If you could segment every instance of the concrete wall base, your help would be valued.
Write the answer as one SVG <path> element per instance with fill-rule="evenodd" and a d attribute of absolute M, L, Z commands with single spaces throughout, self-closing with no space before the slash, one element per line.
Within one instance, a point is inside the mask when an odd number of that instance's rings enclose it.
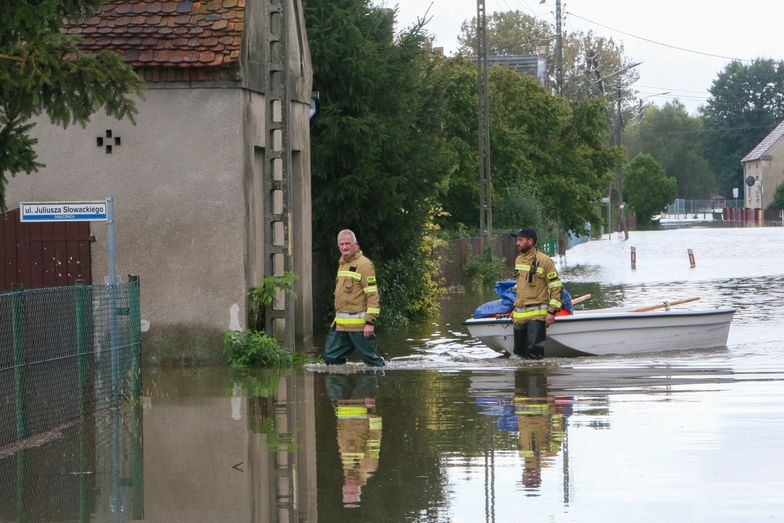
<path fill-rule="evenodd" d="M 224 363 L 223 350 L 223 339 L 225 331 L 202 324 L 174 324 L 158 327 L 153 331 L 145 333 L 142 340 L 142 352 L 144 365 L 208 365 Z"/>

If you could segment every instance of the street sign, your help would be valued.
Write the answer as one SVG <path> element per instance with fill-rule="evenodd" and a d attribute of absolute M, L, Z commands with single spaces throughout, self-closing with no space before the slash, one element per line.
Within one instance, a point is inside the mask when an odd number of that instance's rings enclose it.
<path fill-rule="evenodd" d="M 24 202 L 20 203 L 20 222 L 62 222 L 85 221 L 108 221 L 107 201 L 86 201 L 84 202 Z"/>

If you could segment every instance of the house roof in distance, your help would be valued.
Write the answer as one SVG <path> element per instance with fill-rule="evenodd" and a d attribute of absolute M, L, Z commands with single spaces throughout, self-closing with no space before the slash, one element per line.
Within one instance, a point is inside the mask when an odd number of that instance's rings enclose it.
<path fill-rule="evenodd" d="M 88 51 L 112 50 L 123 56 L 126 62 L 137 68 L 203 68 L 227 66 L 239 61 L 245 14 L 245 0 L 185 0 L 169 1 L 147 0 L 109 0 L 93 15 L 82 19 L 72 20 L 66 26 L 67 33 L 83 35 L 80 47 Z"/>
<path fill-rule="evenodd" d="M 784 120 L 772 131 L 750 152 L 740 161 L 743 163 L 750 161 L 760 160 L 770 148 L 778 142 L 784 135 Z"/>

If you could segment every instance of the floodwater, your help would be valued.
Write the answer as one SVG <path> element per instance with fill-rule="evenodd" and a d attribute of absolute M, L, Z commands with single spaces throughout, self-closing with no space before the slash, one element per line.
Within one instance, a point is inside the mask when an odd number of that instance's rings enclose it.
<path fill-rule="evenodd" d="M 733 306 L 737 309 L 727 349 L 621 357 L 550 359 L 532 363 L 501 358 L 468 335 L 461 323 L 479 302 L 495 298 L 487 291 L 446 296 L 440 318 L 379 336 L 390 365 L 378 372 L 356 363 L 330 369 L 320 365 L 297 371 L 255 371 L 237 374 L 224 369 L 145 369 L 143 402 L 122 418 L 121 438 L 104 436 L 116 423 L 98 423 L 91 430 L 93 471 L 80 471 L 66 453 L 39 448 L 49 459 L 29 458 L 28 479 L 29 521 L 112 521 L 197 522 L 232 521 L 513 522 L 698 521 L 723 522 L 784 521 L 784 228 L 724 229 L 711 228 L 632 233 L 629 242 L 605 239 L 578 246 L 561 262 L 563 278 L 572 295 L 593 294 L 585 306 L 643 305 L 699 295 L 699 307 Z M 19 474 L 12 457 L 0 455 L 0 521 L 18 520 L 20 497 L 8 475 Z M 637 271 L 629 268 L 629 246 L 637 247 Z M 690 270 L 687 249 L 694 249 L 697 267 Z M 62 441 L 49 444 L 61 449 L 80 447 Z M 83 431 L 72 430 L 61 437 L 79 439 Z M 122 474 L 116 471 L 117 455 L 122 455 Z M 127 438 L 142 427 L 143 439 Z"/>

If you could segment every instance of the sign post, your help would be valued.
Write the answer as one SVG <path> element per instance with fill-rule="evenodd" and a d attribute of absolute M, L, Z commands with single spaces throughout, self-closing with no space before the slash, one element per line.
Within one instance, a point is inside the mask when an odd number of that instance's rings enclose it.
<path fill-rule="evenodd" d="M 87 221 L 106 222 L 108 227 L 108 239 L 107 243 L 108 253 L 108 297 L 110 308 L 110 337 L 112 384 L 113 396 L 115 403 L 119 403 L 119 361 L 117 335 L 117 313 L 116 298 L 117 294 L 116 243 L 114 208 L 114 201 L 111 196 L 102 201 L 43 202 L 20 202 L 20 222 L 76 222 Z"/>
<path fill-rule="evenodd" d="M 117 284 L 115 238 L 114 202 L 112 197 L 108 197 L 103 201 L 48 202 L 20 202 L 20 222 L 77 222 L 86 221 L 107 222 L 108 228 L 108 270 L 109 284 L 113 285 Z"/>
<path fill-rule="evenodd" d="M 108 267 L 109 285 L 117 285 L 116 256 L 116 245 L 115 222 L 114 202 L 112 197 L 107 197 L 106 202 L 106 217 L 108 228 L 108 234 L 107 238 L 108 242 Z"/>

